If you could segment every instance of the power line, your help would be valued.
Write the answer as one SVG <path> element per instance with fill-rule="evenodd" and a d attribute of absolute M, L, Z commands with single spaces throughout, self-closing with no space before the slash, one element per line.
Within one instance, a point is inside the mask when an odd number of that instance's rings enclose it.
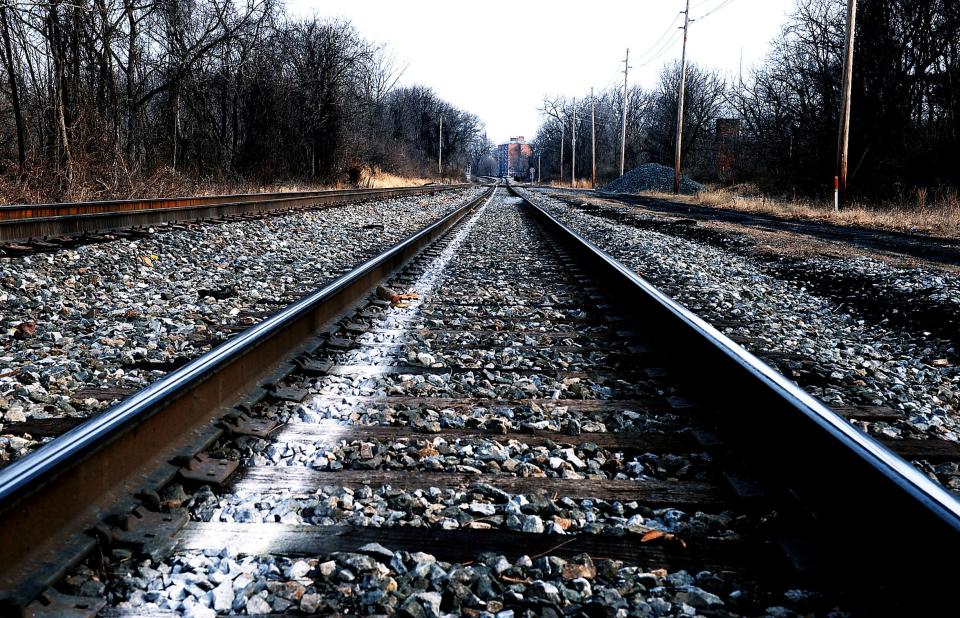
<path fill-rule="evenodd" d="M 682 35 L 679 28 L 661 48 L 656 55 L 639 65 L 638 68 L 645 67 L 659 59 L 664 55 L 671 50 L 674 45 L 675 45 Z"/>
<path fill-rule="evenodd" d="M 656 54 L 637 66 L 643 67 L 647 66 L 660 58 L 672 49 L 672 48 L 682 37 L 683 27 L 674 31 L 673 35 L 669 38 L 665 44 L 660 47 Z M 691 22 L 702 20 L 732 3 L 735 0 L 722 0 L 720 3 L 703 15 L 698 18 L 688 20 Z M 712 0 L 705 0 L 695 6 L 701 6 Z M 675 24 L 680 15 L 685 15 L 682 11 L 674 21 Z"/>
<path fill-rule="evenodd" d="M 735 0 L 723 0 L 721 3 L 703 15 L 691 21 L 697 21 L 702 20 L 716 12 L 720 10 L 734 1 Z"/>
<path fill-rule="evenodd" d="M 648 56 L 653 50 L 657 48 L 660 44 L 672 31 L 675 33 L 673 29 L 683 12 L 677 14 L 672 22 L 667 27 L 663 33 L 646 51 L 635 58 L 635 60 L 641 60 Z"/>
<path fill-rule="evenodd" d="M 692 6 L 691 9 L 697 9 L 714 0 L 701 0 L 701 1 Z"/>

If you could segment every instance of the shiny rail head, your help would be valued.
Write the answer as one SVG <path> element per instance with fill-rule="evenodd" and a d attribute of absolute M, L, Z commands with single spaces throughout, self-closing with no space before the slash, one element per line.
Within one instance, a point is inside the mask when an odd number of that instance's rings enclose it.
<path fill-rule="evenodd" d="M 743 348 L 691 311 L 677 302 L 579 233 L 569 227 L 535 204 L 518 188 L 511 184 L 508 188 L 530 208 L 573 243 L 589 252 L 667 312 L 691 334 L 699 338 L 725 357 L 753 380 L 753 387 L 762 389 L 779 400 L 784 407 L 797 411 L 822 430 L 834 441 L 858 457 L 872 469 L 905 492 L 955 531 L 960 534 L 960 501 L 940 485 L 929 478 L 914 466 L 865 433 L 861 431 L 777 371 Z"/>

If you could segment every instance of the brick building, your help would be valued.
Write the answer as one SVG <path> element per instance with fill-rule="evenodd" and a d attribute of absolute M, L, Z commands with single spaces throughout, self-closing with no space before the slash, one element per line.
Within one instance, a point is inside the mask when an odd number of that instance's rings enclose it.
<path fill-rule="evenodd" d="M 722 182 L 732 182 L 734 178 L 741 127 L 741 121 L 737 119 L 717 118 L 716 123 L 716 178 Z"/>
<path fill-rule="evenodd" d="M 498 145 L 498 174 L 502 177 L 512 177 L 517 176 L 526 178 L 529 173 L 530 165 L 530 158 L 533 154 L 532 147 L 526 143 L 523 136 L 512 137 L 508 143 Z"/>

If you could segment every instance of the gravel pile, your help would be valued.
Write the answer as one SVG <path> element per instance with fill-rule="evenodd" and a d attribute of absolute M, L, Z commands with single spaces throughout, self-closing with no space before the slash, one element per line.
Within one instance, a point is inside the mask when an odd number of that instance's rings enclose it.
<path fill-rule="evenodd" d="M 860 404 L 889 406 L 903 411 L 903 419 L 895 422 L 857 422 L 864 429 L 878 436 L 894 438 L 931 437 L 957 441 L 960 437 L 960 371 L 951 363 L 934 362 L 955 356 L 955 349 L 939 340 L 917 337 L 851 316 L 839 304 L 765 272 L 765 267 L 743 256 L 654 231 L 641 230 L 574 210 L 538 191 L 533 197 L 550 211 L 707 320 L 742 323 L 738 328 L 725 327 L 728 333 L 756 338 L 758 351 L 794 353 L 813 360 L 822 370 L 822 382 L 800 384 L 829 404 Z M 935 288 L 935 281 L 927 281 L 927 287 Z M 949 484 L 960 488 L 955 478 Z"/>
<path fill-rule="evenodd" d="M 480 188 L 428 196 L 407 197 L 250 221 L 178 229 L 162 228 L 150 238 L 86 245 L 76 249 L 18 258 L 0 258 L 0 322 L 4 327 L 0 355 L 0 425 L 55 416 L 86 416 L 107 406 L 111 402 L 73 395 L 95 386 L 129 390 L 140 389 L 182 363 L 202 353 L 233 332 L 241 330 L 374 255 L 477 194 Z M 4 438 L 4 458 L 24 445 L 21 438 Z"/>
<path fill-rule="evenodd" d="M 647 163 L 633 169 L 601 188 L 599 191 L 613 193 L 637 193 L 645 191 L 673 192 L 675 175 L 674 169 L 655 163 Z M 685 194 L 696 194 L 704 189 L 703 185 L 685 176 L 681 176 L 681 192 Z"/>

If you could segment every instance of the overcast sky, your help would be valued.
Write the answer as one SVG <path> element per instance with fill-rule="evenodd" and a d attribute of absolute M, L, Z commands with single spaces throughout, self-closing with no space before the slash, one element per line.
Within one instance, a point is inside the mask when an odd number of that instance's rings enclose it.
<path fill-rule="evenodd" d="M 614 83 L 622 85 L 622 71 L 625 49 L 630 48 L 630 83 L 648 87 L 655 85 L 662 63 L 680 57 L 683 0 L 593 0 L 541 2 L 501 1 L 470 2 L 430 0 L 286 0 L 291 14 L 347 18 L 367 39 L 386 44 L 407 67 L 400 83 L 428 84 L 444 99 L 481 117 L 491 139 L 498 143 L 520 134 L 532 139 L 539 124 L 539 109 L 544 95 L 578 96 Z M 691 0 L 691 18 L 703 18 L 690 25 L 688 60 L 737 75 L 742 61 L 744 71 L 764 58 L 771 39 L 777 34 L 796 0 Z"/>

